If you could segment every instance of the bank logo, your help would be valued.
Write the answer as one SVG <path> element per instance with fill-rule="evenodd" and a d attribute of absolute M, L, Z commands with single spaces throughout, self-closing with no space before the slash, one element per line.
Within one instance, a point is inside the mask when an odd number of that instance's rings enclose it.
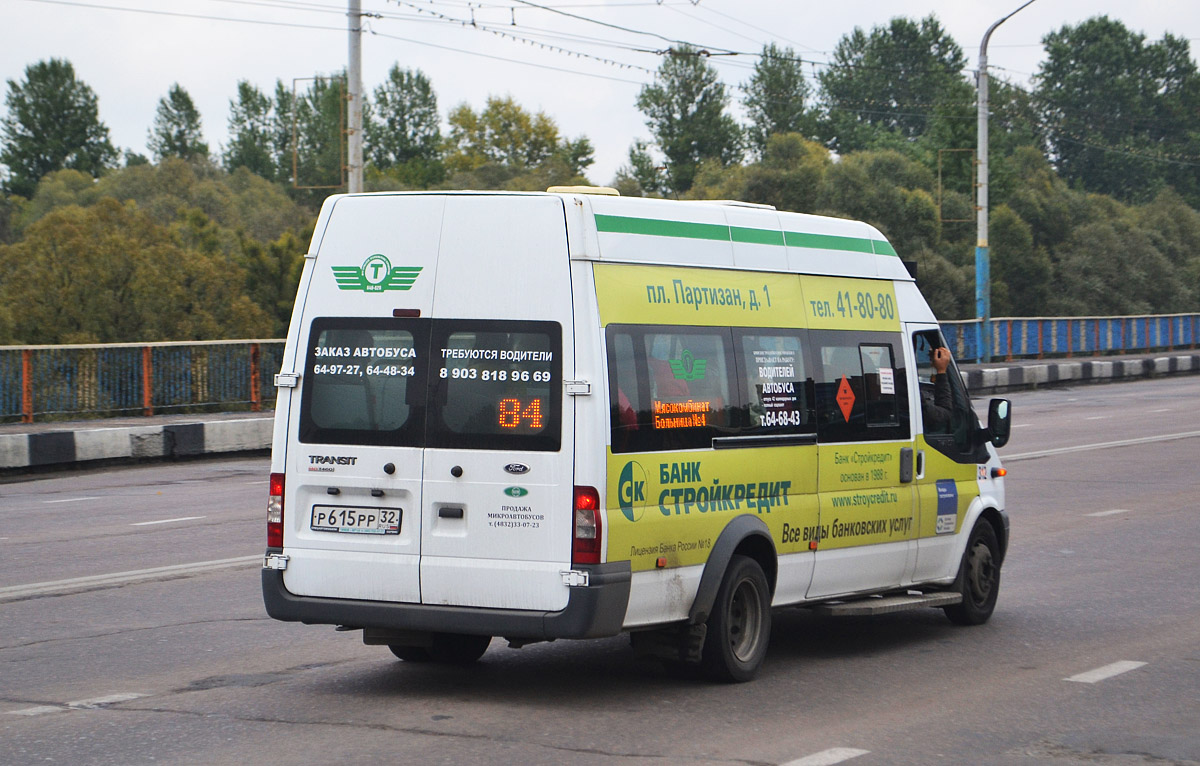
<path fill-rule="evenodd" d="M 618 489 L 618 503 L 621 511 L 628 521 L 635 522 L 641 519 L 645 510 L 645 501 L 646 475 L 639 463 L 630 461 L 624 466 L 619 476 Z"/>
<path fill-rule="evenodd" d="M 707 360 L 694 358 L 693 354 L 686 349 L 679 360 L 668 360 L 675 378 L 686 381 L 694 381 L 705 378 L 707 364 Z"/>
<path fill-rule="evenodd" d="M 423 268 L 418 266 L 393 267 L 385 256 L 377 253 L 369 256 L 360 267 L 346 266 L 330 267 L 340 290 L 354 290 L 367 292 L 404 291 L 410 290 Z"/>

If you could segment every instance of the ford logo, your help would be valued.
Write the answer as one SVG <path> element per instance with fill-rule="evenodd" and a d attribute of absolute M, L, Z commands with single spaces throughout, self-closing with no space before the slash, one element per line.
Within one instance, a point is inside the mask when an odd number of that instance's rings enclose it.
<path fill-rule="evenodd" d="M 505 471 L 511 474 L 521 475 L 529 472 L 530 470 L 529 466 L 518 463 L 511 463 L 503 467 Z"/>

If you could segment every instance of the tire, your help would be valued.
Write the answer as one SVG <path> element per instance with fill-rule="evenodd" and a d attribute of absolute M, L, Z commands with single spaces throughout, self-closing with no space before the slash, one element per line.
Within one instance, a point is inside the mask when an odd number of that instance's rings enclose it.
<path fill-rule="evenodd" d="M 1000 584 L 1000 572 L 1001 562 L 998 541 L 993 527 L 985 519 L 979 519 L 972 530 L 953 589 L 961 593 L 964 598 L 961 603 L 943 608 L 946 615 L 953 623 L 961 625 L 979 625 L 988 621 L 996 606 Z"/>
<path fill-rule="evenodd" d="M 477 661 L 486 651 L 493 637 L 487 636 L 447 633 L 440 633 L 433 636 L 433 643 L 427 650 L 430 657 L 433 661 L 444 664 L 459 665 L 468 665 Z"/>
<path fill-rule="evenodd" d="M 746 556 L 736 555 L 732 558 L 716 597 L 712 613 L 707 622 L 707 630 L 701 657 L 701 667 L 705 676 L 713 680 L 725 682 L 744 682 L 753 679 L 764 661 L 770 637 L 771 619 L 769 586 L 762 569 L 756 561 Z"/>
<path fill-rule="evenodd" d="M 396 644 L 392 644 L 387 646 L 395 656 L 403 661 L 421 663 L 430 662 L 432 659 L 428 648 L 420 646 L 409 646 Z"/>

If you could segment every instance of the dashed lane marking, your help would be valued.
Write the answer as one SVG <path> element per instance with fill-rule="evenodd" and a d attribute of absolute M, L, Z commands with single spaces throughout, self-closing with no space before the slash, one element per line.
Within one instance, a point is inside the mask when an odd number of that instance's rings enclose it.
<path fill-rule="evenodd" d="M 1116 447 L 1121 447 L 1199 437 L 1200 430 L 1180 433 L 1134 438 L 1123 440 L 1088 444 L 1023 453 L 1001 455 L 1004 462 L 1008 462 L 1045 457 L 1049 456 Z"/>
<path fill-rule="evenodd" d="M 1083 683 L 1096 683 L 1145 666 L 1148 663 L 1136 661 L 1120 661 L 1098 668 L 1063 679 L 1062 680 Z"/>
<path fill-rule="evenodd" d="M 831 766 L 869 753 L 871 751 L 859 749 L 842 747 L 828 749 L 788 762 L 782 766 Z"/>
<path fill-rule="evenodd" d="M 56 504 L 78 502 L 99 499 L 101 498 L 98 496 L 89 496 L 85 497 L 80 497 L 52 500 L 45 500 L 41 502 L 44 504 Z"/>
<path fill-rule="evenodd" d="M 116 693 L 104 696 L 71 702 L 66 703 L 68 708 L 77 709 L 92 709 L 140 698 L 148 695 L 141 693 Z"/>
<path fill-rule="evenodd" d="M 183 517 L 151 521 L 132 523 L 131 526 L 141 526 L 154 525 L 178 522 L 202 519 L 207 517 L 205 516 L 192 516 L 190 517 Z"/>
<path fill-rule="evenodd" d="M 7 711 L 9 715 L 14 715 L 31 717 L 50 713 L 61 712 L 69 709 L 68 708 L 59 706 L 37 706 L 34 707 L 11 711 Z"/>
<path fill-rule="evenodd" d="M 136 582 L 158 580 L 230 568 L 245 567 L 254 564 L 261 566 L 263 558 L 262 554 L 249 556 L 198 562 L 76 578 L 0 588 L 0 603 L 37 597 L 81 592 L 94 589 L 118 586 Z"/>
<path fill-rule="evenodd" d="M 11 715 L 30 717 L 53 713 L 75 710 L 87 710 L 103 708 L 109 705 L 141 698 L 148 695 L 141 693 L 115 693 L 104 696 L 68 702 L 63 705 L 44 705 L 21 709 L 7 712 Z"/>
<path fill-rule="evenodd" d="M 1109 510 L 1096 512 L 1085 514 L 1083 515 L 1087 517 L 1103 517 L 1128 513 L 1131 512 L 1127 509 L 1113 509 Z"/>

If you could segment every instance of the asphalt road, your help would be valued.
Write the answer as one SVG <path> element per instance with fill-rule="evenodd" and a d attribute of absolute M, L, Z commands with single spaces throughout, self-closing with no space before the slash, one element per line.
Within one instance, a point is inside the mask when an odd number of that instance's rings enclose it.
<path fill-rule="evenodd" d="M 401 663 L 382 647 L 363 647 L 358 634 L 272 621 L 262 611 L 257 558 L 263 549 L 266 459 L 205 461 L 53 476 L 0 486 L 0 764 L 312 764 L 333 762 L 419 764 L 999 764 L 1200 764 L 1200 514 L 1200 406 L 1200 377 L 1014 394 L 1015 436 L 1006 450 L 1012 541 L 996 613 L 986 626 L 961 629 L 933 610 L 866 618 L 827 619 L 798 609 L 779 611 L 764 673 L 751 684 L 724 686 L 673 676 L 653 662 L 635 660 L 624 638 L 533 645 L 514 651 L 497 639 L 479 664 L 463 669 Z"/>

